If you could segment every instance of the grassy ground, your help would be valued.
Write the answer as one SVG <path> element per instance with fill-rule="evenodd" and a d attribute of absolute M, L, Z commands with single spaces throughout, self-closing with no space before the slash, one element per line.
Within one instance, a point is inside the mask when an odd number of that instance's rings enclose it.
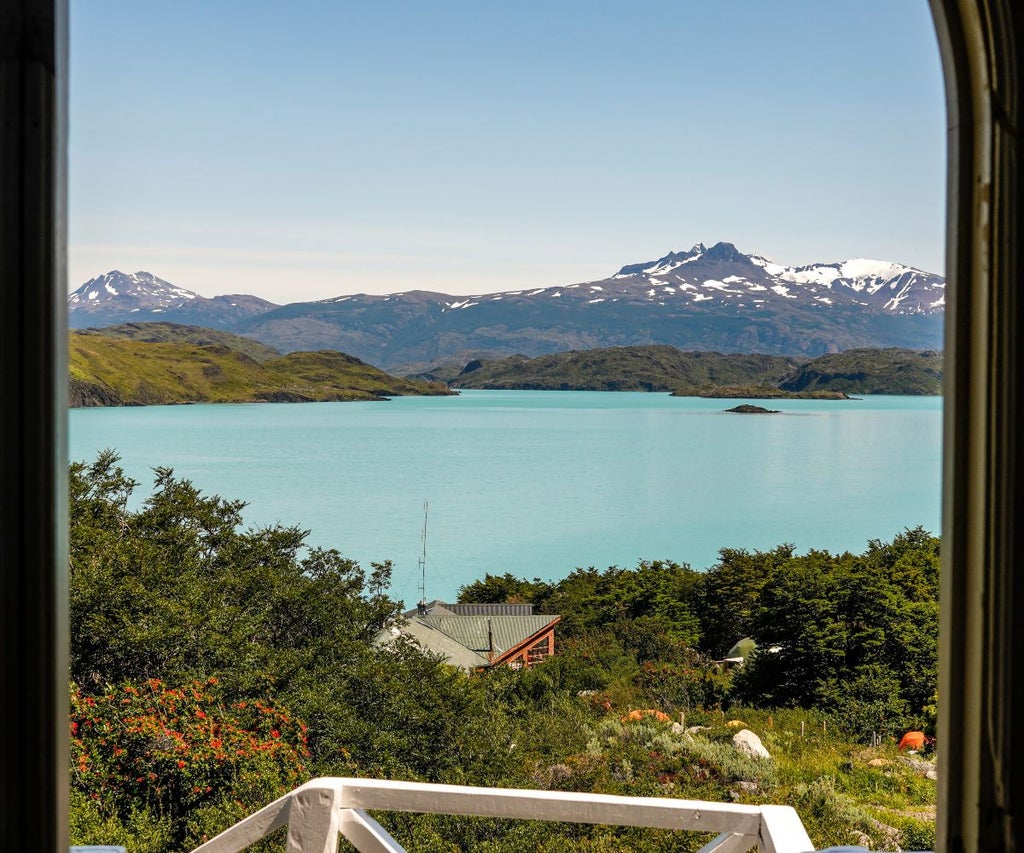
<path fill-rule="evenodd" d="M 870 747 L 850 741 L 826 716 L 797 709 L 771 712 L 736 707 L 728 712 L 698 712 L 685 718 L 685 727 L 708 726 L 690 736 L 670 734 L 663 723 L 624 724 L 613 718 L 599 724 L 597 744 L 602 758 L 614 760 L 624 738 L 641 744 L 647 749 L 670 757 L 668 764 L 675 772 L 660 773 L 666 793 L 687 798 L 726 800 L 755 804 L 785 804 L 795 807 L 816 847 L 845 844 L 888 850 L 921 850 L 934 848 L 935 782 L 924 775 L 932 766 L 930 759 L 898 752 L 893 742 Z M 738 753 L 732 745 L 732 736 L 744 727 L 758 734 L 772 759 L 752 759 Z"/>
<path fill-rule="evenodd" d="M 554 722 L 552 731 L 536 731 L 531 772 L 516 783 L 494 779 L 494 785 L 740 803 L 791 805 L 796 809 L 816 849 L 837 845 L 856 845 L 875 850 L 925 850 L 934 848 L 935 782 L 923 776 L 926 762 L 919 756 L 900 754 L 893 743 L 867 748 L 848 739 L 827 719 L 813 712 L 737 709 L 727 712 L 699 712 L 686 715 L 685 727 L 706 727 L 688 735 L 672 729 L 672 723 L 648 719 L 624 722 L 621 712 L 587 712 L 576 703 L 551 708 L 562 722 Z M 466 850 L 508 853 L 521 850 L 638 853 L 673 851 L 693 853 L 713 837 L 708 834 L 631 828 L 388 813 L 377 815 L 408 849 Z M 732 743 L 732 736 L 743 727 L 757 732 L 772 758 L 759 760 L 739 753 Z M 571 744 L 574 751 L 566 754 L 550 747 Z"/>

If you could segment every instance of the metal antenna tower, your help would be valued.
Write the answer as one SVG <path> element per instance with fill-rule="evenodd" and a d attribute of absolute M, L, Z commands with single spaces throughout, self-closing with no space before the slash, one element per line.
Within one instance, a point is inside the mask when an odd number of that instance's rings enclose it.
<path fill-rule="evenodd" d="M 419 591 L 419 608 L 425 611 L 426 603 L 426 553 L 427 531 L 428 501 L 424 501 L 424 519 L 421 537 L 422 545 L 421 555 L 419 559 L 420 578 Z"/>

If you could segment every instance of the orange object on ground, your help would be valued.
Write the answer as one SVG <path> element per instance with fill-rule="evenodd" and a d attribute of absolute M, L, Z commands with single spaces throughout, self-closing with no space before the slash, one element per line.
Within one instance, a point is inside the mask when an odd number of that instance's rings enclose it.
<path fill-rule="evenodd" d="M 920 731 L 909 731 L 903 736 L 898 745 L 898 749 L 902 751 L 908 749 L 920 750 L 924 747 L 926 740 L 925 734 Z"/>
<path fill-rule="evenodd" d="M 665 713 L 655 709 L 633 710 L 621 718 L 621 722 L 634 721 L 638 721 L 646 717 L 653 717 L 658 720 L 664 722 L 670 721 L 671 718 Z"/>

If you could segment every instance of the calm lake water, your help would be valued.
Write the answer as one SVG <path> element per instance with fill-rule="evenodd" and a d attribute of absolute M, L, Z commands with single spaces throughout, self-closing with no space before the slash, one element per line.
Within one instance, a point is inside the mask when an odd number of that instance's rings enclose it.
<path fill-rule="evenodd" d="M 701 569 L 714 565 L 720 547 L 766 549 L 791 541 L 799 550 L 862 551 L 870 539 L 889 539 L 904 528 L 920 525 L 938 534 L 940 515 L 941 397 L 870 397 L 857 401 L 770 401 L 782 415 L 748 416 L 724 413 L 734 402 L 641 393 L 472 391 L 450 398 L 402 398 L 374 403 L 210 405 L 73 410 L 70 415 L 70 455 L 73 460 L 91 460 L 103 447 L 117 450 L 128 473 L 140 482 L 139 501 L 148 493 L 154 466 L 169 466 L 208 493 L 247 501 L 246 520 L 255 526 L 278 523 L 310 529 L 309 543 L 334 547 L 368 567 L 371 560 L 394 561 L 393 594 L 411 604 L 417 599 L 424 501 L 428 501 L 427 597 L 452 599 L 460 586 L 490 572 L 557 580 L 578 566 L 634 566 L 639 559 L 671 559 Z"/>

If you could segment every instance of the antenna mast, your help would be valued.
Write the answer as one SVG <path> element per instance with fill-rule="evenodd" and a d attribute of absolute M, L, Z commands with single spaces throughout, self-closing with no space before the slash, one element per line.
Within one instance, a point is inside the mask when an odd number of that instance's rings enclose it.
<path fill-rule="evenodd" d="M 424 500 L 424 519 L 421 537 L 422 545 L 422 551 L 419 560 L 420 575 L 419 594 L 420 594 L 419 609 L 425 611 L 426 603 L 426 573 L 425 575 L 426 559 L 427 524 L 428 506 L 428 502 Z"/>

